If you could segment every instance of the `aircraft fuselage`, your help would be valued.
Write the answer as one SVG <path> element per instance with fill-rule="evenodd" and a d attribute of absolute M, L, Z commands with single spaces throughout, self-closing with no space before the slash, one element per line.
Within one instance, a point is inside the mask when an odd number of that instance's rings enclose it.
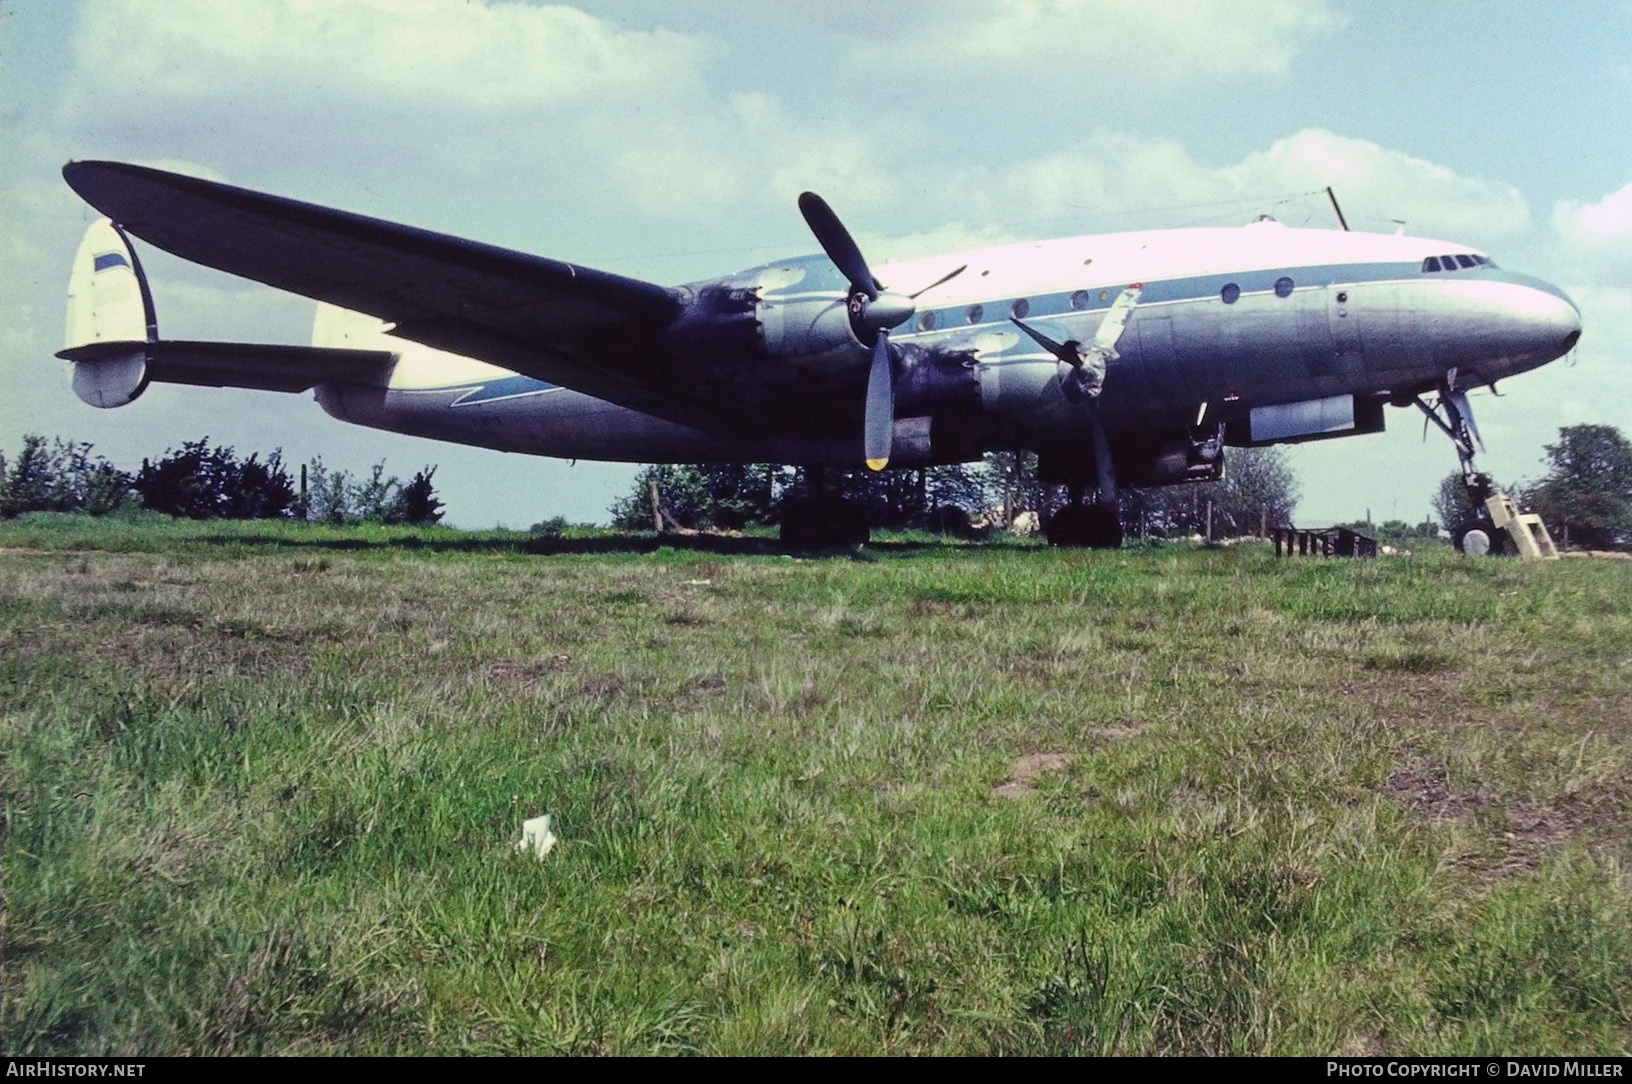
<path fill-rule="evenodd" d="M 1461 389 L 1491 383 L 1565 355 L 1579 337 L 1580 314 L 1564 292 L 1540 280 L 1507 271 L 1468 246 L 1413 237 L 1290 228 L 1266 220 L 1243 227 L 1146 231 L 1017 244 L 883 264 L 876 273 L 894 290 L 911 293 L 964 268 L 918 298 L 916 313 L 890 335 L 896 351 L 896 466 L 972 459 L 990 449 L 1021 446 L 1045 449 L 1056 458 L 1089 460 L 1085 410 L 1061 391 L 1068 368 L 1010 321 L 1013 316 L 1055 341 L 1088 342 L 1123 288 L 1142 282 L 1143 294 L 1105 374 L 1099 409 L 1111 439 L 1132 449 L 1118 469 L 1133 484 L 1184 480 L 1151 466 L 1163 443 L 1213 429 L 1233 445 L 1309 439 L 1380 430 L 1383 403 L 1405 404 L 1453 374 Z M 854 420 L 840 404 L 859 403 L 866 347 L 846 322 L 847 282 L 826 257 L 817 253 L 680 288 L 687 307 L 670 331 L 636 347 L 660 364 L 703 369 L 728 352 L 757 372 L 741 396 L 781 424 L 733 433 L 633 410 L 492 365 L 393 337 L 379 321 L 321 315 L 317 344 L 390 349 L 400 357 L 378 385 L 325 384 L 316 391 L 324 409 L 343 420 L 439 439 L 541 455 L 640 462 L 747 460 L 859 466 Z"/>

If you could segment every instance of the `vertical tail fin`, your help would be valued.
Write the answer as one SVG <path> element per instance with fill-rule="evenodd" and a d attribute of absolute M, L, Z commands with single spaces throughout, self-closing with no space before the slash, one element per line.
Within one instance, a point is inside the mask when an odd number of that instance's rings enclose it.
<path fill-rule="evenodd" d="M 152 345 L 158 338 L 154 307 L 145 277 L 129 239 L 117 225 L 104 218 L 93 223 L 87 230 L 76 255 L 69 283 L 65 349 L 57 355 L 73 363 L 72 387 L 80 399 L 94 407 L 108 408 L 126 405 L 146 390 Z"/>

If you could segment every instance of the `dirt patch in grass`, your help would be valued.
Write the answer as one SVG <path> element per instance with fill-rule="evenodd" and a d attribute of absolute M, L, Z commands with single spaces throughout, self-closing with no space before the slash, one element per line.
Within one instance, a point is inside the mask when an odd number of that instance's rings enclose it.
<path fill-rule="evenodd" d="M 1388 791 L 1420 816 L 1435 823 L 1460 817 L 1493 803 L 1494 795 L 1480 783 L 1467 792 L 1455 792 L 1450 785 L 1447 771 L 1442 767 L 1423 768 L 1400 768 L 1390 773 L 1386 785 Z"/>
<path fill-rule="evenodd" d="M 1537 803 L 1520 802 L 1508 809 L 1509 825 L 1502 833 L 1506 852 L 1500 872 L 1508 875 L 1533 872 L 1539 869 L 1546 851 L 1564 842 L 1573 834 L 1574 826 L 1567 812 Z"/>
<path fill-rule="evenodd" d="M 558 654 L 530 662 L 508 661 L 496 662 L 490 665 L 489 672 L 493 678 L 507 685 L 525 689 L 536 688 L 546 676 L 563 668 L 571 662 L 571 656 L 566 654 Z"/>
<path fill-rule="evenodd" d="M 1074 754 L 1066 752 L 1045 752 L 1029 754 L 1014 761 L 1010 766 L 1008 779 L 991 791 L 992 797 L 1007 800 L 1013 800 L 1037 793 L 1034 783 L 1044 775 L 1062 771 L 1074 760 Z"/>

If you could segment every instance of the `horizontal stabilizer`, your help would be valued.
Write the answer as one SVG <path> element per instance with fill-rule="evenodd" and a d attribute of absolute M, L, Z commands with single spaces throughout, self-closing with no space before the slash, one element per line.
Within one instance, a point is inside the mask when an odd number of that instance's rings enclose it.
<path fill-rule="evenodd" d="M 247 343 L 163 340 L 155 342 L 95 343 L 62 351 L 57 356 L 76 363 L 76 370 L 123 363 L 132 356 L 145 357 L 145 380 L 213 387 L 230 387 L 299 393 L 325 382 L 365 383 L 382 382 L 397 354 L 387 351 Z"/>

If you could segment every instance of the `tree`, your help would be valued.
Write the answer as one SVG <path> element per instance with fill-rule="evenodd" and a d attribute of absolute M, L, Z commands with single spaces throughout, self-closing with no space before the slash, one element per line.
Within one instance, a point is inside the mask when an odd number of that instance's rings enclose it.
<path fill-rule="evenodd" d="M 1584 424 L 1560 428 L 1558 443 L 1546 445 L 1548 475 L 1525 492 L 1526 504 L 1544 519 L 1553 535 L 1590 548 L 1606 549 L 1632 541 L 1632 444 L 1615 426 Z"/>
<path fill-rule="evenodd" d="M 750 524 L 775 523 L 783 497 L 796 482 L 793 469 L 777 464 L 659 464 L 646 466 L 636 477 L 629 494 L 615 500 L 609 509 L 614 527 L 623 530 L 650 530 L 656 526 L 651 493 L 655 485 L 665 522 L 687 529 L 740 529 Z"/>
<path fill-rule="evenodd" d="M 428 526 L 439 522 L 443 514 L 443 503 L 434 496 L 432 481 L 436 468 L 430 465 L 419 471 L 407 485 L 402 488 L 391 522 L 399 522 L 419 526 Z"/>
<path fill-rule="evenodd" d="M 1038 461 L 1036 453 L 1027 451 L 1000 451 L 986 454 L 983 462 L 992 496 L 998 504 L 1004 528 L 1009 527 L 1019 513 L 1026 511 L 1045 513 L 1059 502 L 1059 486 L 1046 485 L 1038 480 Z"/>
<path fill-rule="evenodd" d="M 156 463 L 145 461 L 133 484 L 145 507 L 174 516 L 198 519 L 217 518 L 247 519 L 288 517 L 295 500 L 295 492 L 281 459 L 281 449 L 273 452 L 263 464 L 256 453 L 240 462 L 231 446 L 208 447 L 208 437 L 184 444 L 180 450 L 170 450 Z"/>
<path fill-rule="evenodd" d="M 1261 526 L 1277 526 L 1291 523 L 1298 497 L 1296 478 L 1281 447 L 1235 448 L 1227 450 L 1225 478 L 1216 482 L 1136 489 L 1123 498 L 1125 528 L 1136 533 L 1143 518 L 1143 527 L 1169 537 L 1203 533 L 1208 529 L 1208 508 L 1211 503 L 1211 525 L 1214 535 L 1258 534 Z"/>
<path fill-rule="evenodd" d="M 0 515 L 8 517 L 32 511 L 84 512 L 99 515 L 117 510 L 131 499 L 131 478 L 103 457 L 91 455 L 92 444 L 54 439 L 49 446 L 43 436 L 32 434 L 24 436 L 23 446 L 16 462 L 8 465 L 4 457 L 0 455 Z"/>
<path fill-rule="evenodd" d="M 645 467 L 637 476 L 628 494 L 614 501 L 609 510 L 615 528 L 626 530 L 649 530 L 655 527 L 651 490 L 655 484 L 664 521 L 688 529 L 737 529 L 747 525 L 778 523 L 784 500 L 803 493 L 807 484 L 806 472 L 775 464 L 662 464 Z M 935 510 L 954 507 L 970 512 L 981 510 L 987 498 L 987 480 L 979 468 L 960 464 L 917 469 L 824 471 L 823 491 L 861 505 L 872 526 L 892 528 L 928 525 Z"/>
<path fill-rule="evenodd" d="M 436 467 L 427 465 L 405 486 L 395 475 L 386 475 L 383 461 L 372 465 L 368 477 L 354 481 L 349 471 L 326 468 L 320 456 L 312 459 L 305 469 L 305 490 L 293 507 L 303 511 L 305 520 L 336 525 L 365 522 L 392 524 L 431 525 L 441 520 L 443 504 L 434 495 L 432 480 Z"/>

